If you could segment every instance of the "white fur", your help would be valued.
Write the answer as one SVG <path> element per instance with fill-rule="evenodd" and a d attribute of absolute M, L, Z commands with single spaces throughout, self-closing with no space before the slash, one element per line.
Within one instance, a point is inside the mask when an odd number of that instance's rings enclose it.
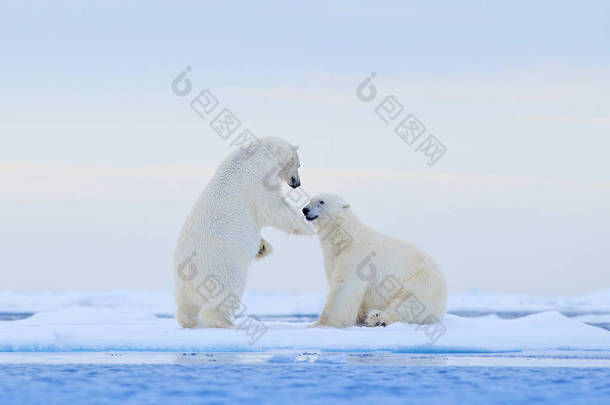
<path fill-rule="evenodd" d="M 221 164 L 192 209 L 181 231 L 175 251 L 174 264 L 174 295 L 177 306 L 176 319 L 182 327 L 233 327 L 232 318 L 242 309 L 239 304 L 246 284 L 247 268 L 255 256 L 262 257 L 270 252 L 270 245 L 260 237 L 262 227 L 271 226 L 292 234 L 313 234 L 311 227 L 305 222 L 303 217 L 284 201 L 281 189 L 281 182 L 300 184 L 298 173 L 299 162 L 295 147 L 282 139 L 269 137 L 260 139 L 261 145 L 257 148 L 241 148 L 230 154 Z"/>
<path fill-rule="evenodd" d="M 393 322 L 424 323 L 436 322 L 445 312 L 447 298 L 445 280 L 431 259 L 423 252 L 410 244 L 382 234 L 362 224 L 352 212 L 350 206 L 339 197 L 331 194 L 323 194 L 313 198 L 303 211 L 306 217 L 317 227 L 323 254 L 326 276 L 330 289 L 325 306 L 318 320 L 313 326 L 349 327 L 358 324 L 370 326 L 385 326 Z M 384 288 L 391 282 L 397 282 L 400 287 L 389 289 Z M 342 239 L 349 242 L 336 243 Z M 393 292 L 389 297 L 386 290 Z M 421 310 L 417 309 L 419 302 Z"/>

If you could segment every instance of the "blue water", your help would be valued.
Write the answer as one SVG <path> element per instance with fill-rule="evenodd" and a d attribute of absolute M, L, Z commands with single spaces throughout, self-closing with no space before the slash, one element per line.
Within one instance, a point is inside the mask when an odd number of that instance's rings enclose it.
<path fill-rule="evenodd" d="M 201 403 L 249 403 L 380 404 L 407 403 L 411 404 L 494 403 L 504 404 L 515 403 L 610 403 L 610 368 L 516 367 L 458 367 L 400 366 L 337 364 L 314 364 L 152 364 L 142 365 L 122 364 L 116 365 L 92 364 L 76 365 L 16 364 L 0 365 L 0 403 L 5 404 L 25 404 L 46 403 L 74 405 L 80 403 L 105 404 L 132 403 L 194 404 Z"/>

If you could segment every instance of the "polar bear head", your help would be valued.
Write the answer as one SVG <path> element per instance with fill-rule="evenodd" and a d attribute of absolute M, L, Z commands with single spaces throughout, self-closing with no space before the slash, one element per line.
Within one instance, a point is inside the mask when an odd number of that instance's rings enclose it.
<path fill-rule="evenodd" d="M 283 139 L 274 137 L 265 137 L 260 139 L 262 148 L 261 146 L 256 152 L 259 156 L 261 161 L 265 163 L 266 168 L 266 172 L 264 176 L 264 184 L 266 188 L 275 190 L 279 188 L 278 180 L 287 184 L 294 189 L 301 185 L 300 177 L 298 171 L 300 164 L 299 158 L 297 153 L 298 147 L 291 144 Z"/>
<path fill-rule="evenodd" d="M 333 194 L 320 194 L 313 197 L 310 201 L 302 210 L 302 211 L 307 221 L 313 221 L 323 215 L 329 218 L 335 218 L 351 206 L 340 197 Z"/>

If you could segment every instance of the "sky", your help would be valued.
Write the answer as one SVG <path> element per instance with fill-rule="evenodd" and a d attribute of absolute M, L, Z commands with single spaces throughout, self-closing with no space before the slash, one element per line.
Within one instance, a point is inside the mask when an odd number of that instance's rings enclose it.
<path fill-rule="evenodd" d="M 171 289 L 173 251 L 180 226 L 217 166 L 233 147 L 213 132 L 207 119 L 195 114 L 189 103 L 206 88 L 256 136 L 280 136 L 300 146 L 302 190 L 311 196 L 325 191 L 340 194 L 366 224 L 419 246 L 432 256 L 446 276 L 450 292 L 474 289 L 549 295 L 572 295 L 610 287 L 610 51 L 610 5 L 606 2 L 461 2 L 357 1 L 265 2 L 41 2 L 29 1 L 0 3 L 0 289 L 23 290 Z M 251 267 L 247 288 L 257 291 L 323 291 L 327 289 L 319 246 L 315 238 L 286 236 L 270 228 L 262 232 L 275 249 L 271 257 Z M 389 95 L 404 108 L 397 120 L 411 113 L 427 128 L 422 139 L 433 134 L 447 150 L 432 167 L 418 146 L 406 144 L 380 116 L 378 107 Z M 188 66 L 192 91 L 184 97 L 172 93 L 172 81 Z M 357 97 L 357 87 L 374 72 L 375 100 L 366 103 Z"/>

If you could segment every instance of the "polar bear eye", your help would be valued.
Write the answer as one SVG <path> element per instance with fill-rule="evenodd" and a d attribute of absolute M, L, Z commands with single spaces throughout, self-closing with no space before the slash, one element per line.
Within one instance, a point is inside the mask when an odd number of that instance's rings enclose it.
<path fill-rule="evenodd" d="M 320 204 L 323 205 L 324 205 L 324 201 L 320 201 Z"/>

